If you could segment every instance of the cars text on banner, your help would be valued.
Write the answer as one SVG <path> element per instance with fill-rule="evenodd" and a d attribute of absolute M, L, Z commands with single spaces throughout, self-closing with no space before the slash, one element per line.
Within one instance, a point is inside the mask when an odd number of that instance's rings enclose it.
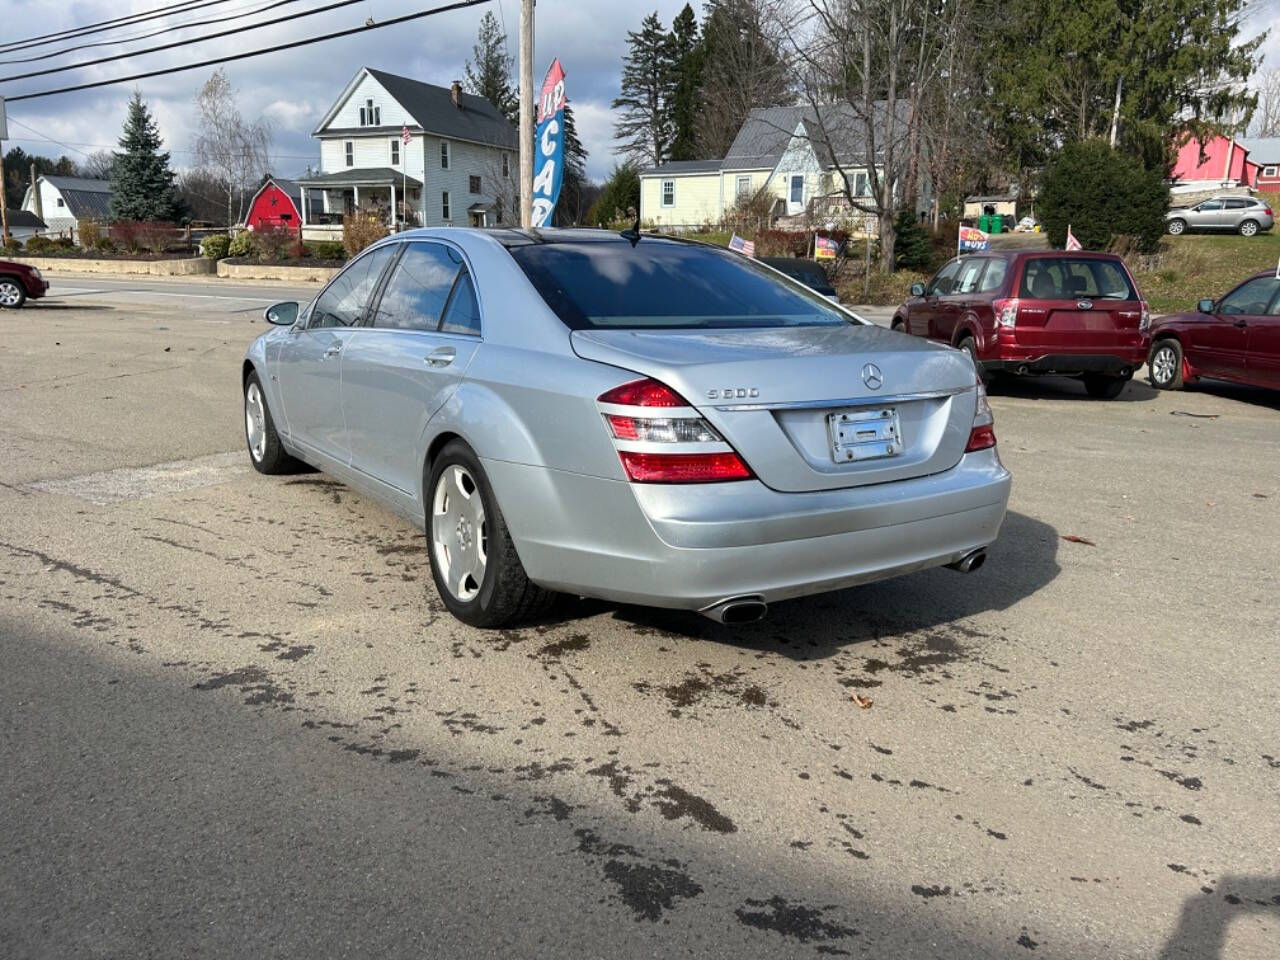
<path fill-rule="evenodd" d="M 564 161 L 564 106 L 566 101 L 563 69 L 557 57 L 553 62 L 545 78 L 538 104 L 533 187 L 532 226 L 536 228 L 547 226 L 550 222 L 562 186 Z"/>

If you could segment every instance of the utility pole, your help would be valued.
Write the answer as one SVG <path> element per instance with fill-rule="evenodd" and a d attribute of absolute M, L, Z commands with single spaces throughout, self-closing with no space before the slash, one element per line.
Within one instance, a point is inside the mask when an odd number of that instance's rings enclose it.
<path fill-rule="evenodd" d="M 534 0 L 521 0 L 520 42 L 519 46 L 520 66 L 519 160 L 520 178 L 520 225 L 525 228 L 530 228 L 532 221 L 533 180 L 534 113 L 535 93 L 533 88 Z"/>
<path fill-rule="evenodd" d="M 3 142 L 8 137 L 7 126 L 7 117 L 4 97 L 0 95 L 0 245 L 9 245 L 11 237 L 9 230 L 7 211 L 7 205 L 5 197 L 5 174 L 3 164 Z"/>

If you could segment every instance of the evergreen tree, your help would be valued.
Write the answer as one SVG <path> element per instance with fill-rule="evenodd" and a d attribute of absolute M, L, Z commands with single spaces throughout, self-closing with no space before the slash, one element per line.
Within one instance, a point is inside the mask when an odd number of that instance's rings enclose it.
<path fill-rule="evenodd" d="M 576 132 L 576 124 L 571 104 L 566 101 L 564 109 L 564 166 L 562 187 L 554 218 L 556 225 L 564 226 L 579 223 L 583 214 L 582 195 L 586 180 L 586 164 L 587 152 Z"/>
<path fill-rule="evenodd" d="M 123 135 L 119 141 L 121 152 L 115 154 L 112 179 L 111 216 L 113 220 L 172 221 L 178 217 L 180 210 L 175 190 L 174 175 L 169 165 L 169 153 L 161 150 L 163 143 L 156 125 L 139 93 L 135 92 L 129 104 Z"/>
<path fill-rule="evenodd" d="M 657 166 L 669 158 L 672 130 L 670 111 L 672 73 L 671 66 L 671 41 L 655 11 L 644 19 L 639 32 L 629 31 L 627 37 L 629 51 L 623 62 L 620 95 L 611 106 L 623 112 L 615 124 L 615 138 L 624 142 L 615 151 L 634 161 Z"/>
<path fill-rule="evenodd" d="M 1051 242 L 1058 247 L 1064 247 L 1068 227 L 1086 250 L 1106 250 L 1117 237 L 1132 237 L 1144 252 L 1155 251 L 1166 228 L 1165 215 L 1169 205 L 1169 191 L 1161 172 L 1145 169 L 1137 159 L 1109 147 L 1108 140 L 1096 139 L 1073 143 L 1060 152 L 1044 174 L 1035 206 Z"/>
<path fill-rule="evenodd" d="M 672 139 L 669 150 L 669 160 L 690 160 L 699 158 L 696 137 L 697 110 L 704 62 L 704 45 L 699 33 L 697 19 L 691 6 L 687 3 L 673 21 L 669 42 L 669 58 L 668 67 L 671 73 L 668 83 L 671 95 L 670 116 Z"/>
<path fill-rule="evenodd" d="M 640 205 L 640 183 L 637 166 L 629 161 L 616 166 L 610 178 L 604 185 L 600 194 L 588 213 L 587 220 L 589 224 L 606 227 L 618 220 L 630 222 L 634 217 Z"/>
<path fill-rule="evenodd" d="M 896 266 L 903 269 L 928 272 L 932 264 L 933 256 L 932 244 L 929 236 L 913 210 L 905 208 L 898 213 L 895 230 L 895 256 Z"/>
<path fill-rule="evenodd" d="M 473 61 L 468 61 L 465 67 L 465 86 L 468 91 L 487 99 L 514 124 L 518 124 L 519 112 L 519 100 L 511 81 L 513 58 L 507 54 L 506 38 L 492 12 L 486 12 L 480 23 L 476 43 L 473 47 Z"/>

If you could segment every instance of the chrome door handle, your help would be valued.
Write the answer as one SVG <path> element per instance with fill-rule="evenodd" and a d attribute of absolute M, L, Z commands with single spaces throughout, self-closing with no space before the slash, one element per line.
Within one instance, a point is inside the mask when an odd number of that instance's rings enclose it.
<path fill-rule="evenodd" d="M 446 366 L 452 363 L 456 356 L 456 349 L 452 347 L 443 347 L 435 349 L 423 359 L 428 365 L 440 367 Z"/>
<path fill-rule="evenodd" d="M 340 353 L 342 349 L 341 343 L 332 345 L 325 350 L 321 358 L 324 359 L 336 356 Z"/>

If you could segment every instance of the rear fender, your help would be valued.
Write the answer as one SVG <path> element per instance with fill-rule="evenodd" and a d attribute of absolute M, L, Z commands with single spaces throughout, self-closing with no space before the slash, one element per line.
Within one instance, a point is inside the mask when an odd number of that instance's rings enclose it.
<path fill-rule="evenodd" d="M 973 338 L 981 354 L 985 349 L 986 343 L 976 316 L 971 313 L 966 313 L 957 324 L 952 339 L 952 346 L 957 346 L 967 336 Z"/>

